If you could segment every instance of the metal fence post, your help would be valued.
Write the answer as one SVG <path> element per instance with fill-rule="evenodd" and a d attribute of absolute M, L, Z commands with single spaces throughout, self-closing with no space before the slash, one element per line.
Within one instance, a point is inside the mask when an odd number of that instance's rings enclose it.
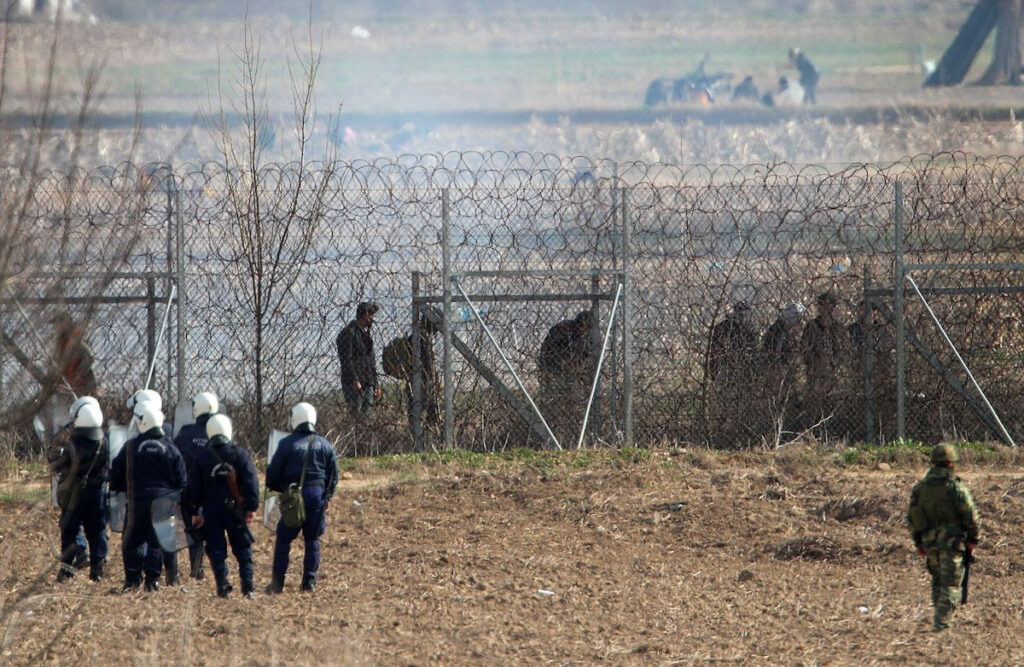
<path fill-rule="evenodd" d="M 623 360 L 623 430 L 625 446 L 630 447 L 634 445 L 633 432 L 633 392 L 632 301 L 632 231 L 628 205 L 629 191 L 625 189 L 621 191 L 623 248 L 622 256 L 623 276 L 622 310 L 623 344 L 622 348 Z"/>
<path fill-rule="evenodd" d="M 176 308 L 177 379 L 176 390 L 176 403 L 182 401 L 185 395 L 186 373 L 185 355 L 187 342 L 187 335 L 185 326 L 188 291 L 186 281 L 186 258 L 184 248 L 184 222 L 181 207 L 181 198 L 180 191 L 175 186 L 174 201 L 175 219 L 177 231 L 176 263 L 177 271 L 176 282 L 178 287 L 177 291 Z"/>
<path fill-rule="evenodd" d="M 896 365 L 897 437 L 902 440 L 905 436 L 905 340 L 904 317 L 904 287 L 905 277 L 904 273 L 903 220 L 903 192 L 902 183 L 897 180 L 895 184 L 894 220 L 895 249 L 894 307 L 896 338 Z"/>
<path fill-rule="evenodd" d="M 413 439 L 413 451 L 419 452 L 424 450 L 423 435 L 423 420 L 424 372 L 420 350 L 422 343 L 419 337 L 424 334 L 420 329 L 420 307 L 419 302 L 421 273 L 414 270 L 411 275 L 412 301 L 411 345 L 412 361 L 411 394 L 409 406 Z"/>
<path fill-rule="evenodd" d="M 155 288 L 155 278 L 152 274 L 146 275 L 146 329 L 147 351 L 145 369 L 153 365 L 156 352 L 156 314 L 157 302 Z M 144 373 L 142 379 L 145 383 L 146 377 Z"/>
<path fill-rule="evenodd" d="M 600 358 L 603 344 L 600 321 L 601 316 L 599 295 L 600 291 L 600 274 L 595 269 L 591 277 L 591 310 L 592 314 L 591 323 L 591 368 L 596 370 Z M 597 376 L 592 411 L 593 428 L 591 432 L 598 438 L 601 433 L 602 426 L 601 411 L 601 393 L 600 376 Z"/>
<path fill-rule="evenodd" d="M 450 245 L 449 188 L 443 188 L 441 195 L 442 214 L 441 237 L 442 246 L 443 346 L 444 374 L 444 442 L 446 450 L 454 448 L 453 409 L 454 388 L 452 383 L 453 377 L 453 366 L 451 323 L 451 268 Z"/>
<path fill-rule="evenodd" d="M 875 359 L 875 338 L 873 305 L 868 293 L 871 287 L 870 266 L 866 261 L 863 266 L 863 274 L 864 292 L 862 314 L 862 339 L 863 381 L 865 408 L 864 415 L 865 432 L 864 437 L 866 442 L 870 442 L 874 432 L 874 416 L 875 400 L 873 382 L 873 378 Z"/>

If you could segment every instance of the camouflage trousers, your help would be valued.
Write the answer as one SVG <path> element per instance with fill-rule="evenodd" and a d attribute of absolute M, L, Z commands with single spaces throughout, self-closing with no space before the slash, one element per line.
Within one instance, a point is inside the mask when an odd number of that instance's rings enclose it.
<path fill-rule="evenodd" d="M 964 576 L 963 557 L 962 551 L 950 551 L 932 547 L 927 550 L 926 562 L 928 571 L 932 579 L 932 602 L 934 609 L 933 629 L 938 631 L 948 628 L 952 625 L 953 614 L 961 599 L 961 584 Z"/>

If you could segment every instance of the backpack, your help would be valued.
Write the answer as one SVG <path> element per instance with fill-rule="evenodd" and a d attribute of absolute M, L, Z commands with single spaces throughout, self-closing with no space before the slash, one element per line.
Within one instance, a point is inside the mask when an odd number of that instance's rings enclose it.
<path fill-rule="evenodd" d="M 392 340 L 382 349 L 382 366 L 384 373 L 396 379 L 407 380 L 412 377 L 413 362 L 411 337 L 403 336 Z"/>

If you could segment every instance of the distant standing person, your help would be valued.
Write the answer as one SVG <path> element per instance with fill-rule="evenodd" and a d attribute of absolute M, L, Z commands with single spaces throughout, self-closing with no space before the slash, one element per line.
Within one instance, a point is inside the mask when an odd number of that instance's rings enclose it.
<path fill-rule="evenodd" d="M 66 311 L 62 311 L 54 319 L 56 335 L 56 355 L 57 367 L 61 377 L 56 378 L 56 386 L 61 387 L 66 382 L 77 396 L 87 395 L 94 396 L 101 396 L 102 392 L 98 390 L 97 382 L 93 368 L 93 356 L 85 342 L 85 334 Z"/>
<path fill-rule="evenodd" d="M 934 609 L 933 628 L 937 632 L 951 627 L 954 612 L 960 600 L 964 569 L 964 556 L 972 556 L 979 540 L 980 528 L 979 515 L 968 488 L 954 473 L 954 466 L 958 459 L 958 453 L 953 445 L 941 444 L 932 449 L 931 458 L 932 466 L 924 478 L 913 487 L 907 517 L 907 524 L 918 554 L 924 558 L 931 578 L 931 598 Z"/>
<path fill-rule="evenodd" d="M 708 357 L 708 372 L 711 379 L 718 379 L 721 375 L 726 384 L 732 384 L 749 377 L 757 355 L 759 335 L 751 320 L 752 309 L 747 301 L 738 301 L 733 306 L 731 312 L 711 328 Z"/>
<path fill-rule="evenodd" d="M 371 331 L 379 305 L 369 302 L 362 302 L 357 305 L 356 316 L 337 336 L 336 343 L 341 370 L 341 380 L 344 397 L 352 412 L 357 414 L 368 412 L 381 394 L 378 382 Z"/>
<path fill-rule="evenodd" d="M 811 415 L 815 418 L 826 417 L 835 410 L 838 394 L 843 382 L 849 379 L 843 372 L 842 367 L 848 356 L 847 347 L 848 335 L 845 326 L 834 316 L 838 300 L 833 292 L 829 291 L 818 295 L 816 302 L 818 314 L 804 329 L 801 339 L 801 350 L 806 368 L 807 386 L 807 403 L 815 405 L 817 414 Z"/>
<path fill-rule="evenodd" d="M 558 438 L 571 436 L 579 427 L 590 387 L 592 363 L 592 316 L 589 310 L 579 312 L 574 318 L 561 321 L 550 328 L 542 343 L 538 357 L 539 379 L 543 400 L 551 415 L 550 425 Z"/>
<path fill-rule="evenodd" d="M 439 390 L 439 382 L 435 366 L 434 343 L 434 337 L 438 332 L 431 321 L 426 317 L 422 317 L 420 321 L 419 351 L 422 370 L 422 407 L 425 426 L 435 429 L 440 422 L 438 400 Z M 413 382 L 411 374 L 405 385 L 410 429 L 412 429 L 414 420 L 413 399 Z"/>
<path fill-rule="evenodd" d="M 803 99 L 804 104 L 816 104 L 816 90 L 820 77 L 820 73 L 813 64 L 799 48 L 794 47 L 789 50 L 789 59 L 798 71 L 800 76 L 799 81 L 804 90 Z"/>
<path fill-rule="evenodd" d="M 797 393 L 797 383 L 799 364 L 800 339 L 806 310 L 800 302 L 788 302 L 780 310 L 779 316 L 769 327 L 765 333 L 763 341 L 766 363 L 764 376 L 766 395 L 780 407 L 792 408 L 798 411 L 802 402 Z"/>
<path fill-rule="evenodd" d="M 305 522 L 299 527 L 289 528 L 282 519 L 278 521 L 273 556 L 272 582 L 265 588 L 268 594 L 282 593 L 289 564 L 291 543 L 302 532 L 305 544 L 301 590 L 313 593 L 321 559 L 321 538 L 326 528 L 326 515 L 329 503 L 336 489 L 338 478 L 337 460 L 332 445 L 315 431 L 317 416 L 315 408 L 305 401 L 292 406 L 288 423 L 293 433 L 281 439 L 266 472 L 266 487 L 272 491 L 281 492 L 293 485 L 300 488 L 305 510 Z"/>

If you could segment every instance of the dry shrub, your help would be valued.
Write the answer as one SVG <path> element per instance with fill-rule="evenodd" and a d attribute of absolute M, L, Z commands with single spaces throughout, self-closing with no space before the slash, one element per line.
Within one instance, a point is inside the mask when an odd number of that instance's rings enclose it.
<path fill-rule="evenodd" d="M 828 537 L 818 536 L 807 536 L 788 540 L 774 549 L 774 557 L 779 560 L 799 560 L 828 561 L 840 559 L 844 551 L 842 547 Z"/>
<path fill-rule="evenodd" d="M 890 514 L 888 506 L 884 499 L 876 497 L 844 496 L 840 498 L 831 499 L 825 502 L 818 512 L 823 515 L 838 521 L 843 522 L 860 519 L 877 519 L 886 520 Z"/>

